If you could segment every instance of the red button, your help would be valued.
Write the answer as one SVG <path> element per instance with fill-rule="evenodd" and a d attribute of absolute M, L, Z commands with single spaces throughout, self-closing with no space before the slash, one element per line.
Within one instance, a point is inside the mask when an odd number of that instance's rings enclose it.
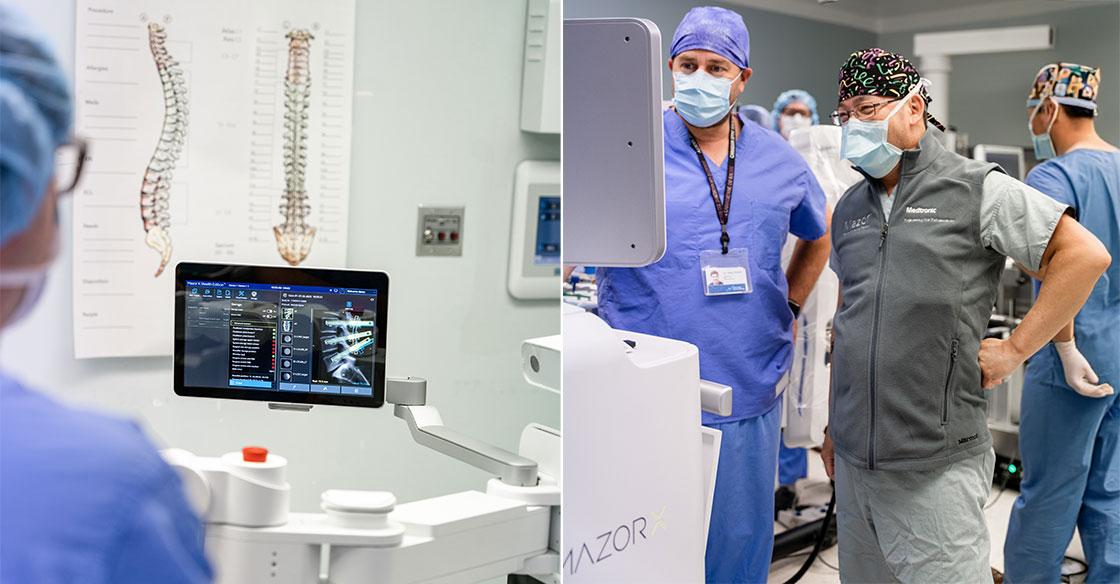
<path fill-rule="evenodd" d="M 458 241 L 459 237 L 459 233 L 455 231 L 454 231 L 450 233 L 450 240 L 453 242 Z"/>
<path fill-rule="evenodd" d="M 268 451 L 266 448 L 260 447 L 253 447 L 251 446 L 242 448 L 243 460 L 247 462 L 263 463 L 267 461 Z"/>
<path fill-rule="evenodd" d="M 442 231 L 439 231 L 437 237 L 439 241 L 444 241 L 446 237 L 446 233 Z"/>

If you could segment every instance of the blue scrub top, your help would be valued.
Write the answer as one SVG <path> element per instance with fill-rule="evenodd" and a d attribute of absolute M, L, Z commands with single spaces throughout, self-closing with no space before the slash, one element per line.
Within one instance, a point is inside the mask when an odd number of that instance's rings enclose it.
<path fill-rule="evenodd" d="M 1077 149 L 1039 164 L 1028 175 L 1026 183 L 1071 208 L 1075 218 L 1104 244 L 1114 261 L 1097 282 L 1084 306 L 1075 318 L 1075 338 L 1078 347 L 1098 375 L 1101 381 L 1120 388 L 1120 152 L 1083 149 Z M 1031 367 L 1062 368 L 1053 346 L 1048 344 L 1031 360 Z"/>
<path fill-rule="evenodd" d="M 663 259 L 643 268 L 602 268 L 598 274 L 599 314 L 614 328 L 686 341 L 699 347 L 701 378 L 733 387 L 733 414 L 727 418 L 703 413 L 703 423 L 720 423 L 758 416 L 770 410 L 776 403 L 775 386 L 789 366 L 792 354 L 792 314 L 788 306 L 787 282 L 781 267 L 781 251 L 789 233 L 812 241 L 824 235 L 826 197 L 804 159 L 776 133 L 740 116 L 744 126 L 737 143 L 735 178 L 728 225 L 732 248 L 748 247 L 752 294 L 706 297 L 698 257 L 704 250 L 720 251 L 720 229 L 706 176 L 690 143 L 688 129 L 676 113 L 666 109 L 664 119 L 667 247 Z M 722 200 L 727 169 L 707 160 Z"/>
<path fill-rule="evenodd" d="M 166 464 L 134 423 L 64 406 L 0 373 L 0 582 L 48 584 L 81 582 L 98 584 L 145 583 L 194 584 L 212 581 L 212 572 L 203 554 L 204 532 L 200 520 L 188 506 L 177 474 Z"/>

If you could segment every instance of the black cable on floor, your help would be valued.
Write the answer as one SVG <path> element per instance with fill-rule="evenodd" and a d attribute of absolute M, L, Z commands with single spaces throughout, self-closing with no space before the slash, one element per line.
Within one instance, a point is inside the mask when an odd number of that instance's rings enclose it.
<path fill-rule="evenodd" d="M 817 558 L 827 536 L 827 533 L 832 522 L 835 506 L 835 486 L 832 482 L 833 490 L 821 527 L 818 532 L 817 538 L 811 553 L 806 559 L 799 570 L 783 584 L 793 584 L 799 581 Z"/>
<path fill-rule="evenodd" d="M 1088 569 L 1087 563 L 1083 561 L 1065 554 L 1063 560 L 1063 564 L 1062 568 L 1065 569 L 1067 564 L 1074 564 L 1077 566 L 1076 571 L 1068 572 L 1063 571 L 1060 577 L 1060 582 L 1065 583 L 1073 582 L 1073 576 L 1080 576 L 1083 578 L 1087 573 Z"/>

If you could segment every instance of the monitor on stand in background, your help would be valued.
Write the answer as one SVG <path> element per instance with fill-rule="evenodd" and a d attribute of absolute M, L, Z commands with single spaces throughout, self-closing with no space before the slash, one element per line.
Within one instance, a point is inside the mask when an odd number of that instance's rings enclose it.
<path fill-rule="evenodd" d="M 975 146 L 973 153 L 973 159 L 999 164 L 1008 175 L 1019 180 L 1023 180 L 1026 174 L 1024 163 L 1024 151 L 1023 147 L 981 144 Z"/>

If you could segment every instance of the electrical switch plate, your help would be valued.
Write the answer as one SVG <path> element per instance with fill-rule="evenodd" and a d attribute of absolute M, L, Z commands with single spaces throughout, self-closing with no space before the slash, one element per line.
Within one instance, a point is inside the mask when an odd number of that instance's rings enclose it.
<path fill-rule="evenodd" d="M 418 209 L 416 252 L 417 256 L 461 256 L 462 252 L 464 207 L 436 207 L 420 205 Z"/>

